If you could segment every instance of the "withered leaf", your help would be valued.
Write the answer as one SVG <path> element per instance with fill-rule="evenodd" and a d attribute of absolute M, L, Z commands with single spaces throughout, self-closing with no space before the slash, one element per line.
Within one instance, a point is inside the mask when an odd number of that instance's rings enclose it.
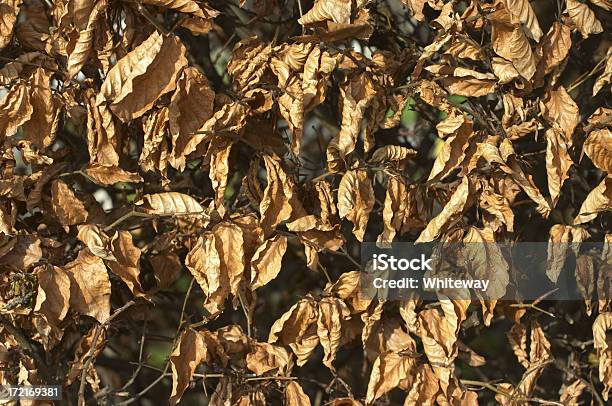
<path fill-rule="evenodd" d="M 419 334 L 423 342 L 423 347 L 426 355 L 440 384 L 443 388 L 449 386 L 451 373 L 450 367 L 458 352 L 455 333 L 447 321 L 437 309 L 430 309 L 419 312 L 419 323 L 420 329 Z"/>
<path fill-rule="evenodd" d="M 531 48 L 529 41 L 520 26 L 514 28 L 509 39 L 509 49 L 513 64 L 517 70 L 525 79 L 530 80 L 534 75 L 536 71 L 536 63 L 535 56 Z"/>
<path fill-rule="evenodd" d="M 168 108 L 169 126 L 170 133 L 172 137 L 172 153 L 170 161 L 173 166 L 178 169 L 183 169 L 185 164 L 185 147 L 193 132 L 198 131 L 213 114 L 213 106 L 215 94 L 211 88 L 206 77 L 193 67 L 187 67 L 183 71 L 178 81 L 176 89 L 172 96 L 170 104 Z"/>
<path fill-rule="evenodd" d="M 103 164 L 93 163 L 88 166 L 85 170 L 86 174 L 99 184 L 104 185 L 112 185 L 121 182 L 138 183 L 143 182 L 142 177 L 136 173 L 128 172 L 118 167 Z"/>
<path fill-rule="evenodd" d="M 425 3 L 426 5 L 426 0 L 402 0 L 402 1 L 411 11 L 412 12 L 412 16 L 418 21 L 424 21 L 424 17 L 423 10 Z"/>
<path fill-rule="evenodd" d="M 95 256 L 105 259 L 114 260 L 115 258 L 112 251 L 112 239 L 102 230 L 97 225 L 89 224 L 78 225 L 78 231 L 77 238 L 83 242 Z"/>
<path fill-rule="evenodd" d="M 603 171 L 607 172 L 608 174 L 612 173 L 612 131 L 608 128 L 592 131 L 588 136 L 583 146 L 583 149 L 586 154 L 597 167 Z"/>
<path fill-rule="evenodd" d="M 597 351 L 599 359 L 599 377 L 604 386 L 602 394 L 603 398 L 607 401 L 609 392 L 612 387 L 612 373 L 610 361 L 612 358 L 612 350 L 609 346 L 609 339 L 607 336 L 607 331 L 612 329 L 612 312 L 600 313 L 593 323 L 592 328 L 593 332 L 594 346 Z"/>
<path fill-rule="evenodd" d="M 110 108 L 121 120 L 125 122 L 141 116 L 151 107 L 160 96 L 176 88 L 176 81 L 182 69 L 187 63 L 184 45 L 174 36 L 164 37 L 155 31 L 145 41 L 121 59 L 109 71 L 103 83 L 96 100 L 97 106 L 107 102 Z"/>
<path fill-rule="evenodd" d="M 246 355 L 246 364 L 249 369 L 259 376 L 263 375 L 272 371 L 275 371 L 279 374 L 285 374 L 289 360 L 289 355 L 286 350 L 281 347 L 267 343 L 253 343 L 251 352 Z"/>
<path fill-rule="evenodd" d="M 216 248 L 216 239 L 214 234 L 209 233 L 200 237 L 195 245 L 187 255 L 185 261 L 185 265 L 191 273 L 207 298 L 204 303 L 204 308 L 210 312 L 213 317 L 221 312 L 225 301 L 230 291 L 229 278 L 227 274 L 223 272 L 220 255 Z"/>
<path fill-rule="evenodd" d="M 141 253 L 140 249 L 133 244 L 132 235 L 127 231 L 120 231 L 113 238 L 111 250 L 115 259 L 108 259 L 106 264 L 114 274 L 120 277 L 134 295 L 139 296 L 144 294 L 139 278 L 140 272 L 140 259 Z"/>
<path fill-rule="evenodd" d="M 468 177 L 463 177 L 460 183 L 451 196 L 449 201 L 444 206 L 441 212 L 427 224 L 426 228 L 421 232 L 416 242 L 428 242 L 436 240 L 445 229 L 452 219 L 462 215 L 467 206 L 471 187 Z"/>
<path fill-rule="evenodd" d="M 331 20 L 336 23 L 346 24 L 350 22 L 352 4 L 342 0 L 317 0 L 314 5 L 313 8 L 303 15 L 298 21 L 300 24 L 305 25 L 327 20 Z"/>
<path fill-rule="evenodd" d="M 493 232 L 490 228 L 480 229 L 471 226 L 463 240 L 465 244 L 463 251 L 467 261 L 474 275 L 475 279 L 483 279 L 491 281 L 490 285 L 486 292 L 488 298 L 494 300 L 500 299 L 505 296 L 507 286 L 510 280 L 509 271 L 509 265 L 505 259 L 500 247 L 496 242 Z"/>
<path fill-rule="evenodd" d="M 366 171 L 362 170 L 353 170 L 345 173 L 342 178 L 338 190 L 338 213 L 341 218 L 346 218 L 354 224 L 353 232 L 359 241 L 363 241 L 364 236 L 370 213 L 374 205 L 374 193 L 371 182 Z"/>
<path fill-rule="evenodd" d="M 50 324 L 57 327 L 60 321 L 64 319 L 68 312 L 70 301 L 70 279 L 66 272 L 61 268 L 53 266 L 44 266 L 38 268 L 37 276 L 38 278 L 38 288 L 34 310 L 42 313 Z"/>
<path fill-rule="evenodd" d="M 293 188 L 287 175 L 281 166 L 278 158 L 266 155 L 264 158 L 267 176 L 267 183 L 264 194 L 259 206 L 261 217 L 261 226 L 267 236 L 280 222 L 287 220 L 292 216 L 293 208 L 290 202 L 293 195 Z"/>
<path fill-rule="evenodd" d="M 587 196 L 581 206 L 578 214 L 574 219 L 574 224 L 576 225 L 588 222 L 596 218 L 598 213 L 611 209 L 612 205 L 612 177 L 608 176 L 601 181 Z"/>
<path fill-rule="evenodd" d="M 565 405 L 572 406 L 578 406 L 580 397 L 588 385 L 584 380 L 580 379 L 576 379 L 573 383 L 569 385 L 564 388 L 560 398 L 560 402 Z"/>
<path fill-rule="evenodd" d="M 549 237 L 547 257 L 547 266 L 546 273 L 551 281 L 556 282 L 565 264 L 568 255 L 571 249 L 577 254 L 581 243 L 584 239 L 588 238 L 589 234 L 585 228 L 561 225 L 557 224 L 552 227 L 549 232 Z"/>
<path fill-rule="evenodd" d="M 21 1 L 19 0 L 9 0 L 3 2 L 0 6 L 0 49 L 4 48 L 11 40 L 12 36 L 12 32 L 20 9 Z"/>
<path fill-rule="evenodd" d="M 565 138 L 571 147 L 572 134 L 580 120 L 579 108 L 563 86 L 560 86 L 558 89 L 549 91 L 543 101 L 541 108 L 545 118 L 549 121 L 551 125 L 557 124 L 565 133 Z"/>
<path fill-rule="evenodd" d="M 309 397 L 305 394 L 300 384 L 295 381 L 290 381 L 285 388 L 284 397 L 285 395 L 285 406 L 310 406 L 311 404 Z"/>
<path fill-rule="evenodd" d="M 610 84 L 612 80 L 612 48 L 610 48 L 606 56 L 606 64 L 603 72 L 599 76 L 596 80 L 595 84 L 593 86 L 593 96 L 597 95 L 605 86 Z"/>
<path fill-rule="evenodd" d="M 275 321 L 270 330 L 268 342 L 273 343 L 279 342 L 290 346 L 297 358 L 297 365 L 300 366 L 304 365 L 320 341 L 317 332 L 318 317 L 319 311 L 315 301 L 310 297 L 306 297 L 295 304 L 285 313 L 279 319 Z"/>
<path fill-rule="evenodd" d="M 566 25 L 557 21 L 555 21 L 542 41 L 541 46 L 542 59 L 540 60 L 540 64 L 544 66 L 545 74 L 549 73 L 563 62 L 569 53 L 572 44 L 571 37 L 571 29 Z"/>
<path fill-rule="evenodd" d="M 401 381 L 409 377 L 416 365 L 416 359 L 410 356 L 405 356 L 389 351 L 380 354 L 374 362 L 369 380 L 366 398 L 366 402 L 370 404 L 383 395 L 398 386 Z"/>
<path fill-rule="evenodd" d="M 350 316 L 350 311 L 343 301 L 335 298 L 327 297 L 321 300 L 318 305 L 317 334 L 324 351 L 324 355 L 323 362 L 330 370 L 335 371 L 333 364 L 334 359 L 342 338 L 342 322 L 347 320 Z"/>
<path fill-rule="evenodd" d="M 287 237 L 280 235 L 276 235 L 259 246 L 255 252 L 251 261 L 251 288 L 256 289 L 265 285 L 276 277 L 280 271 L 283 257 L 287 248 Z"/>
<path fill-rule="evenodd" d="M 409 148 L 393 145 L 388 145 L 383 147 L 376 150 L 371 157 L 370 162 L 375 163 L 382 163 L 386 161 L 399 162 L 416 156 L 417 152 Z"/>
<path fill-rule="evenodd" d="M 342 122 L 338 139 L 338 147 L 342 155 L 347 155 L 353 151 L 359 135 L 361 131 L 362 120 L 366 109 L 374 97 L 375 92 L 373 83 L 367 74 L 362 74 L 345 83 L 340 89 L 343 102 L 342 107 Z"/>
<path fill-rule="evenodd" d="M 93 47 L 94 31 L 98 25 L 98 21 L 106 10 L 108 2 L 105 0 L 95 1 L 87 20 L 86 26 L 79 29 L 78 37 L 73 49 L 68 57 L 67 66 L 67 73 L 69 79 L 73 78 L 81 69 L 89 57 Z M 74 12 L 78 17 L 78 10 Z"/>
<path fill-rule="evenodd" d="M 585 4 L 576 0 L 566 0 L 566 11 L 570 19 L 582 34 L 583 38 L 587 38 L 591 34 L 597 34 L 603 31 L 603 28 L 601 23 L 596 17 L 594 12 Z"/>
<path fill-rule="evenodd" d="M 59 109 L 57 101 L 51 91 L 50 83 L 51 81 L 51 76 L 50 72 L 38 67 L 33 73 L 30 78 L 31 82 L 29 99 L 33 109 L 31 117 L 23 125 L 24 138 L 30 141 L 40 148 L 48 147 L 54 141 L 57 131 Z"/>
<path fill-rule="evenodd" d="M 33 109 L 32 105 L 30 102 L 30 97 L 27 86 L 23 84 L 19 84 L 12 87 L 4 96 L 0 103 L 0 108 L 3 112 L 3 114 L 0 118 L 0 136 L 3 140 L 7 136 L 13 135 L 18 130 L 16 129 L 32 117 Z"/>
<path fill-rule="evenodd" d="M 189 385 L 189 384 L 197 366 L 208 358 L 208 350 L 205 341 L 199 332 L 189 327 L 183 332 L 178 341 L 177 345 L 170 356 L 170 364 L 172 371 L 172 392 L 169 401 L 171 405 L 176 405 Z"/>
<path fill-rule="evenodd" d="M 60 180 L 55 180 L 52 184 L 51 190 L 52 196 L 53 211 L 61 223 L 66 226 L 80 224 L 87 221 L 88 215 L 84 202 L 80 200 L 68 185 L 64 182 Z"/>
<path fill-rule="evenodd" d="M 146 195 L 140 200 L 135 203 L 137 206 L 141 206 L 147 213 L 159 215 L 170 215 L 193 214 L 195 215 L 204 213 L 204 208 L 192 197 L 188 195 L 176 192 L 162 192 L 164 193 L 150 194 Z"/>
<path fill-rule="evenodd" d="M 565 181 L 569 176 L 568 172 L 573 163 L 568 151 L 568 147 L 563 134 L 560 129 L 554 127 L 546 130 L 546 139 L 547 143 L 546 156 L 546 166 L 549 192 L 551 196 L 552 208 L 556 205 L 562 187 Z"/>
<path fill-rule="evenodd" d="M 429 175 L 429 180 L 441 179 L 448 175 L 465 157 L 465 152 L 468 146 L 468 140 L 473 134 L 473 123 L 465 115 L 454 112 L 436 126 L 439 136 L 445 140 L 437 156 L 432 169 Z"/>
<path fill-rule="evenodd" d="M 244 247 L 245 243 L 244 239 L 243 230 L 238 225 L 228 222 L 222 222 L 214 226 L 213 231 L 215 237 L 216 249 L 220 259 L 221 271 L 227 275 L 229 279 L 232 294 L 237 295 L 240 283 L 243 278 L 245 270 L 245 256 Z"/>
<path fill-rule="evenodd" d="M 82 249 L 75 260 L 65 265 L 63 269 L 70 279 L 70 307 L 75 311 L 81 314 L 93 317 L 99 322 L 102 323 L 106 321 L 110 315 L 110 305 L 111 285 L 106 267 L 103 260 L 94 255 L 87 249 Z"/>
<path fill-rule="evenodd" d="M 113 116 L 107 105 L 96 106 L 95 101 L 95 95 L 93 89 L 88 89 L 85 93 L 87 116 L 87 135 L 88 149 L 91 163 L 99 163 L 104 165 L 119 166 L 118 143 L 118 126 L 115 124 Z"/>
<path fill-rule="evenodd" d="M 159 170 L 164 177 L 167 172 L 168 161 L 172 161 L 172 156 L 169 157 L 169 144 L 166 139 L 167 137 L 169 122 L 168 120 L 169 108 L 163 108 L 155 111 L 151 114 L 143 117 L 144 144 L 139 159 L 139 164 L 142 169 L 146 171 L 150 171 Z"/>
<path fill-rule="evenodd" d="M 142 3 L 144 4 L 148 4 L 162 7 L 166 7 L 175 10 L 179 12 L 192 14 L 198 17 L 204 18 L 206 17 L 197 2 L 193 0 L 143 0 Z"/>
<path fill-rule="evenodd" d="M 536 41 L 539 41 L 543 33 L 540 28 L 537 17 L 528 0 L 505 0 L 506 7 L 510 12 L 515 24 L 521 23 L 525 25 L 525 27 L 528 32 L 530 37 Z"/>

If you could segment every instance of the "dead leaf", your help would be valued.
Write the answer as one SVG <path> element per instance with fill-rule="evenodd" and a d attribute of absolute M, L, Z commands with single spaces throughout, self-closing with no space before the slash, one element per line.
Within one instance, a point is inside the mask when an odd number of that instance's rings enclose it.
<path fill-rule="evenodd" d="M 607 336 L 607 331 L 612 329 L 612 313 L 600 313 L 593 323 L 592 328 L 593 332 L 594 346 L 597 351 L 597 354 L 599 358 L 599 379 L 605 385 L 602 394 L 603 398 L 607 401 L 609 392 L 612 387 L 610 359 L 612 359 L 612 350 L 609 346 L 609 340 Z"/>
<path fill-rule="evenodd" d="M 310 406 L 311 404 L 309 397 L 305 394 L 300 384 L 295 381 L 290 381 L 285 388 L 284 397 L 285 395 L 285 406 Z"/>
<path fill-rule="evenodd" d="M 347 320 L 350 316 L 350 311 L 344 302 L 338 299 L 332 298 L 323 298 L 318 305 L 317 334 L 320 342 L 323 348 L 324 354 L 323 362 L 330 370 L 335 371 L 333 364 L 334 359 L 342 338 L 342 322 Z"/>
<path fill-rule="evenodd" d="M 568 147 L 572 145 L 572 136 L 576 127 L 580 120 L 579 108 L 563 86 L 560 86 L 558 89 L 549 91 L 541 104 L 541 109 L 545 117 L 552 126 L 556 125 L 563 130 Z"/>
<path fill-rule="evenodd" d="M 75 260 L 65 265 L 63 269 L 70 279 L 70 307 L 78 313 L 93 317 L 100 323 L 105 322 L 110 315 L 110 305 L 111 285 L 106 267 L 102 259 L 95 256 L 87 249 L 82 249 Z"/>
<path fill-rule="evenodd" d="M 150 37 L 120 60 L 109 71 L 102 85 L 96 100 L 97 105 L 107 103 L 115 115 L 125 122 L 141 116 L 151 107 L 160 96 L 176 88 L 176 81 L 182 69 L 187 63 L 184 45 L 174 36 L 163 37 L 155 30 Z"/>
<path fill-rule="evenodd" d="M 121 278 L 135 296 L 140 296 L 144 294 L 139 278 L 140 272 L 140 259 L 141 253 L 140 249 L 133 244 L 132 235 L 127 231 L 120 231 L 113 237 L 112 246 L 112 254 L 115 259 L 107 259 L 107 265 L 113 273 Z"/>
<path fill-rule="evenodd" d="M 287 175 L 281 166 L 278 158 L 265 155 L 264 159 L 267 175 L 267 184 L 261 201 L 259 207 L 261 218 L 261 226 L 264 231 L 264 234 L 269 235 L 276 226 L 283 221 L 287 220 L 291 217 L 293 210 L 293 206 L 289 203 L 293 195 L 293 187 Z"/>
<path fill-rule="evenodd" d="M 603 28 L 600 21 L 596 18 L 595 14 L 587 5 L 576 0 L 566 0 L 566 9 L 565 11 L 568 15 L 570 19 L 582 34 L 583 38 L 587 38 L 591 34 L 597 34 L 603 31 Z"/>
<path fill-rule="evenodd" d="M 509 50 L 511 54 L 511 59 L 516 70 L 527 80 L 531 80 L 536 72 L 536 60 L 529 41 L 525 35 L 522 28 L 519 26 L 514 28 L 509 39 Z M 528 0 L 520 0 L 526 2 Z"/>
<path fill-rule="evenodd" d="M 513 24 L 524 24 L 525 27 L 531 38 L 538 42 L 543 34 L 540 28 L 537 17 L 528 0 L 505 0 L 506 7 L 512 15 Z"/>
<path fill-rule="evenodd" d="M 38 279 L 38 288 L 34 310 L 43 314 L 49 324 L 58 329 L 59 324 L 66 316 L 68 312 L 70 300 L 70 278 L 63 269 L 53 266 L 43 266 L 38 269 L 37 275 Z"/>
<path fill-rule="evenodd" d="M 146 195 L 140 200 L 135 203 L 137 206 L 141 206 L 146 213 L 158 215 L 196 215 L 204 213 L 204 208 L 192 197 L 188 195 L 176 192 L 162 192 L 164 193 L 150 194 Z"/>
<path fill-rule="evenodd" d="M 595 84 L 593 86 L 593 96 L 596 96 L 601 90 L 604 86 L 609 85 L 612 80 L 612 47 L 608 51 L 606 58 L 606 64 L 603 72 L 599 76 L 596 80 Z"/>
<path fill-rule="evenodd" d="M 259 246 L 255 252 L 251 261 L 251 287 L 253 290 L 265 285 L 275 278 L 281 270 L 282 260 L 287 248 L 287 237 L 280 235 L 276 235 Z"/>
<path fill-rule="evenodd" d="M 557 282 L 559 276 L 565 265 L 568 254 L 571 250 L 577 255 L 582 241 L 588 238 L 589 234 L 585 228 L 561 225 L 557 224 L 552 227 L 549 232 L 549 236 L 546 274 L 552 282 Z"/>
<path fill-rule="evenodd" d="M 445 204 L 441 212 L 427 224 L 426 228 L 421 233 L 415 243 L 435 241 L 443 231 L 444 232 L 451 221 L 461 215 L 466 208 L 467 208 L 471 186 L 468 178 L 464 177 L 451 196 L 449 201 Z"/>
<path fill-rule="evenodd" d="M 353 232 L 359 241 L 363 241 L 370 213 L 374 205 L 374 193 L 371 182 L 366 171 L 362 170 L 347 171 L 341 179 L 338 191 L 338 213 L 341 218 L 346 218 L 354 224 Z"/>
<path fill-rule="evenodd" d="M 595 165 L 597 167 L 608 174 L 612 173 L 612 131 L 608 128 L 592 131 L 588 136 L 583 146 L 583 150 Z"/>
<path fill-rule="evenodd" d="M 86 25 L 78 28 L 78 38 L 68 58 L 67 65 L 67 71 L 68 79 L 72 79 L 82 68 L 88 59 L 93 48 L 94 32 L 98 24 L 99 19 L 103 17 L 107 7 L 107 1 L 105 0 L 92 2 L 93 6 L 89 12 Z M 78 15 L 77 10 L 75 10 L 75 15 Z"/>
<path fill-rule="evenodd" d="M 582 224 L 590 221 L 596 218 L 598 213 L 609 210 L 612 205 L 612 177 L 609 176 L 605 178 L 591 191 L 583 202 L 580 208 L 579 213 L 574 219 L 574 225 Z"/>
<path fill-rule="evenodd" d="M 568 151 L 568 146 L 561 131 L 557 126 L 546 130 L 547 149 L 546 150 L 546 165 L 549 191 L 552 203 L 551 206 L 554 207 L 558 201 L 561 190 L 565 181 L 569 176 L 568 172 L 573 163 Z"/>
<path fill-rule="evenodd" d="M 61 223 L 66 226 L 80 224 L 86 222 L 88 217 L 88 213 L 86 209 L 83 201 L 79 199 L 69 186 L 61 180 L 55 180 L 52 184 L 51 190 L 52 196 L 53 211 Z"/>
<path fill-rule="evenodd" d="M 185 265 L 193 276 L 205 295 L 204 308 L 214 317 L 220 313 L 223 309 L 225 300 L 230 292 L 229 278 L 222 267 L 221 259 L 219 253 L 216 248 L 216 238 L 214 234 L 208 233 L 198 239 L 196 244 L 187 255 L 185 261 Z"/>
<path fill-rule="evenodd" d="M 19 14 L 21 2 L 20 0 L 9 0 L 0 4 L 0 49 L 4 48 L 12 39 L 12 32 L 15 24 L 17 20 L 17 15 Z"/>
<path fill-rule="evenodd" d="M 410 377 L 416 365 L 416 359 L 410 356 L 405 356 L 390 352 L 381 353 L 374 362 L 369 380 L 366 398 L 366 403 L 370 404 L 383 395 L 398 386 L 402 380 Z"/>
<path fill-rule="evenodd" d="M 119 182 L 138 183 L 143 182 L 142 177 L 136 173 L 128 172 L 118 167 L 94 163 L 88 166 L 85 170 L 86 174 L 99 184 L 104 185 L 113 185 Z"/>
<path fill-rule="evenodd" d="M 208 351 L 204 340 L 200 333 L 189 327 L 183 332 L 178 341 L 177 345 L 170 356 L 170 364 L 172 371 L 172 391 L 169 402 L 172 405 L 176 405 L 189 385 L 196 368 L 200 363 L 207 361 L 208 357 Z"/>

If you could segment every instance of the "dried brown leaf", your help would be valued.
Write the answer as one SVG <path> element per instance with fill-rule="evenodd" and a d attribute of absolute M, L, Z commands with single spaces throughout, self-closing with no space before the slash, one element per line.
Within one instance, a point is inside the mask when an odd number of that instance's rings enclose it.
<path fill-rule="evenodd" d="M 608 128 L 593 131 L 589 134 L 583 146 L 583 150 L 595 165 L 600 169 L 608 174 L 612 173 L 612 131 Z"/>
<path fill-rule="evenodd" d="M 612 209 L 612 177 L 608 176 L 601 181 L 587 196 L 580 207 L 579 214 L 574 219 L 574 224 L 576 225 L 588 222 L 596 218 L 598 213 Z"/>
<path fill-rule="evenodd" d="M 140 272 L 140 262 L 141 250 L 134 245 L 131 234 L 127 231 L 120 231 L 113 237 L 112 246 L 112 253 L 115 259 L 107 259 L 106 263 L 110 270 L 124 282 L 135 296 L 140 296 L 144 294 L 139 278 Z"/>
<path fill-rule="evenodd" d="M 549 191 L 551 198 L 553 208 L 559 199 L 560 192 L 565 180 L 569 178 L 569 170 L 573 163 L 568 151 L 568 146 L 560 129 L 556 127 L 546 130 L 547 147 L 546 152 L 546 166 Z"/>
<path fill-rule="evenodd" d="M 277 276 L 281 269 L 282 259 L 287 248 L 287 237 L 280 235 L 276 235 L 259 246 L 255 252 L 251 261 L 251 289 L 256 289 L 267 284 Z"/>
<path fill-rule="evenodd" d="M 601 23 L 597 18 L 592 10 L 587 5 L 576 0 L 566 0 L 566 11 L 570 19 L 582 34 L 583 38 L 587 38 L 591 34 L 597 34 L 602 32 L 603 28 Z"/>
<path fill-rule="evenodd" d="M 503 0 L 512 17 L 512 22 L 516 24 L 524 24 L 525 27 L 531 38 L 538 42 L 543 34 L 540 28 L 537 17 L 529 1 L 527 0 Z"/>
<path fill-rule="evenodd" d="M 85 169 L 85 173 L 97 183 L 103 185 L 113 185 L 119 182 L 138 183 L 143 182 L 142 177 L 136 173 L 128 172 L 120 168 L 115 166 L 92 163 Z"/>
<path fill-rule="evenodd" d="M 21 0 L 9 0 L 3 1 L 0 5 L 0 50 L 6 46 L 10 42 L 12 38 L 12 32 L 15 24 L 17 20 L 17 16 L 19 13 L 21 4 Z"/>
<path fill-rule="evenodd" d="M 78 313 L 95 318 L 98 322 L 102 323 L 106 321 L 110 315 L 110 305 L 111 285 L 106 267 L 103 260 L 94 255 L 87 249 L 82 249 L 75 260 L 65 265 L 63 269 L 70 279 L 70 307 Z"/>
<path fill-rule="evenodd" d="M 317 334 L 320 342 L 323 348 L 324 354 L 323 362 L 330 370 L 335 371 L 333 364 L 334 360 L 342 339 L 342 323 L 350 318 L 350 311 L 346 305 L 342 300 L 329 297 L 321 299 L 318 305 Z"/>
<path fill-rule="evenodd" d="M 380 354 L 374 362 L 369 380 L 366 398 L 366 403 L 370 404 L 383 395 L 398 386 L 402 380 L 410 377 L 416 365 L 416 359 L 410 356 L 401 355 L 394 352 L 385 352 Z"/>
<path fill-rule="evenodd" d="M 446 229 L 450 222 L 462 215 L 468 204 L 470 191 L 471 188 L 470 181 L 467 177 L 463 177 L 460 183 L 450 197 L 449 201 L 444 205 L 441 212 L 427 224 L 426 228 L 421 232 L 416 242 L 428 242 L 436 240 Z"/>
<path fill-rule="evenodd" d="M 285 406 L 310 406 L 311 404 L 309 397 L 305 394 L 300 384 L 295 381 L 290 381 L 285 388 L 284 397 L 285 395 Z"/>
<path fill-rule="evenodd" d="M 353 232 L 359 241 L 363 241 L 370 213 L 375 203 L 374 193 L 371 182 L 366 171 L 362 170 L 353 170 L 345 173 L 342 178 L 338 190 L 338 213 L 341 218 L 346 218 L 354 224 Z"/>
<path fill-rule="evenodd" d="M 200 333 L 189 327 L 183 332 L 178 341 L 177 345 L 170 356 L 170 364 L 172 371 L 172 391 L 169 402 L 172 405 L 176 405 L 189 385 L 189 384 L 197 366 L 208 359 L 208 351 L 205 340 Z"/>
<path fill-rule="evenodd" d="M 117 62 L 108 73 L 102 85 L 96 100 L 97 105 L 107 103 L 115 115 L 125 122 L 141 116 L 151 107 L 160 96 L 176 88 L 176 81 L 182 69 L 187 63 L 184 46 L 177 37 L 173 36 L 164 37 L 155 31 L 145 41 Z"/>
<path fill-rule="evenodd" d="M 61 223 L 66 226 L 79 224 L 87 221 L 88 213 L 83 201 L 79 199 L 69 186 L 61 180 L 55 180 L 52 184 L 51 191 L 52 197 L 53 211 Z"/>

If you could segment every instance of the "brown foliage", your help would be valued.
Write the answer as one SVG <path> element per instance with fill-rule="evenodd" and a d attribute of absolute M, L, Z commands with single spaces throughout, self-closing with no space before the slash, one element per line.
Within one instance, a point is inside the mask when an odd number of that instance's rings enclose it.
<path fill-rule="evenodd" d="M 530 2 L 526 0 L 465 1 L 383 0 L 140 0 L 8 0 L 0 8 L 0 385 L 62 384 L 65 404 L 99 404 L 322 405 L 448 405 L 605 404 L 612 386 L 612 312 L 609 297 L 612 249 L 597 257 L 577 254 L 579 245 L 586 240 L 612 243 L 610 213 L 612 208 L 611 1 Z M 383 301 L 362 296 L 358 251 L 363 241 L 398 241 L 479 243 L 549 241 L 546 275 L 555 283 L 572 250 L 576 253 L 575 274 L 585 302 L 424 300 Z M 464 252 L 476 275 L 490 279 L 496 296 L 504 296 L 520 274 L 497 249 Z"/>

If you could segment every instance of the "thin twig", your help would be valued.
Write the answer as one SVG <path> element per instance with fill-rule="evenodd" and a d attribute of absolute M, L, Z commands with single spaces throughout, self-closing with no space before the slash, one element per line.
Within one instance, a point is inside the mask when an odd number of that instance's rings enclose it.
<path fill-rule="evenodd" d="M 78 406 L 85 406 L 85 385 L 87 372 L 95 358 L 94 354 L 99 337 L 103 329 L 107 326 L 118 316 L 136 303 L 135 300 L 131 300 L 117 310 L 106 320 L 103 323 L 96 326 L 96 330 L 93 337 L 90 349 L 87 355 L 87 359 L 81 372 L 81 376 L 80 381 L 78 397 Z"/>
<path fill-rule="evenodd" d="M 240 291 L 238 294 L 239 301 L 242 309 L 245 316 L 247 327 L 247 336 L 251 338 L 251 318 L 250 313 L 247 309 L 245 302 L 243 299 L 243 295 Z"/>

